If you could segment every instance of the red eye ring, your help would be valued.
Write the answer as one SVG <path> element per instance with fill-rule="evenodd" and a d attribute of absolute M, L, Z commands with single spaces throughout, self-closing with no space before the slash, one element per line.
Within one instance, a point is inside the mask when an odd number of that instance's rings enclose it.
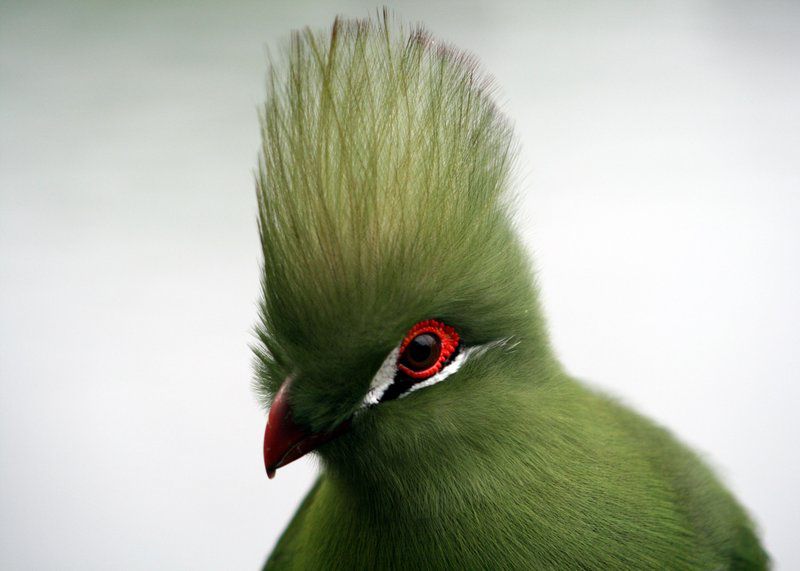
<path fill-rule="evenodd" d="M 453 355 L 458 347 L 460 338 L 455 329 L 437 320 L 427 320 L 415 324 L 407 334 L 400 346 L 397 368 L 405 375 L 416 380 L 427 379 L 440 371 L 444 365 Z M 407 360 L 407 350 L 412 342 L 417 338 L 425 334 L 434 336 L 438 342 L 439 355 L 431 365 L 421 370 L 415 370 L 406 365 L 403 361 Z"/>

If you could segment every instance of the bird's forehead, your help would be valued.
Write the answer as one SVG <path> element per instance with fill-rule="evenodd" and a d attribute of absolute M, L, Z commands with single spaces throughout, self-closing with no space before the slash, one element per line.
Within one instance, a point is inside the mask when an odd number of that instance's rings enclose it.
<path fill-rule="evenodd" d="M 385 240 L 382 244 L 374 243 L 350 250 L 322 251 L 313 252 L 311 247 L 293 260 L 291 269 L 273 282 L 272 286 L 276 293 L 272 309 L 274 315 L 281 314 L 284 320 L 293 324 L 296 334 L 302 334 L 307 344 L 316 346 L 321 350 L 328 348 L 338 349 L 352 345 L 362 346 L 368 341 L 384 346 L 395 342 L 398 334 L 417 317 L 436 310 L 437 298 L 447 290 L 447 285 L 437 271 L 441 267 L 425 249 L 415 250 L 413 237 L 407 245 L 400 243 L 408 237 L 397 236 L 394 240 Z"/>

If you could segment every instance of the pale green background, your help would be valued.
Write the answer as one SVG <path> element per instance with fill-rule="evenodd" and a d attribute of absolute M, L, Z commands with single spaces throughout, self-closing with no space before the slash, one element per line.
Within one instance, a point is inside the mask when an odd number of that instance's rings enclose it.
<path fill-rule="evenodd" d="M 314 477 L 312 461 L 299 461 L 267 482 L 260 453 L 264 417 L 250 390 L 249 340 L 258 288 L 258 255 L 252 176 L 258 142 L 256 108 L 263 95 L 266 47 L 301 25 L 328 26 L 336 13 L 364 17 L 376 6 L 360 2 L 233 2 L 61 3 L 1 2 L 0 7 L 0 569 L 256 569 Z M 425 22 L 436 35 L 474 52 L 497 80 L 499 101 L 516 123 L 523 150 L 520 165 L 520 225 L 536 257 L 544 300 L 558 352 L 569 370 L 607 389 L 663 423 L 706 454 L 758 520 L 780 569 L 800 569 L 799 433 L 800 297 L 800 4 L 793 2 L 425 2 L 391 4 L 405 19 Z"/>

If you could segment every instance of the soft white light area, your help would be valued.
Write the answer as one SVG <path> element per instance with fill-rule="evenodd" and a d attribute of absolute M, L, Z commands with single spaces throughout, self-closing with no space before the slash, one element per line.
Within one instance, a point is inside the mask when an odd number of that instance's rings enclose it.
<path fill-rule="evenodd" d="M 363 17 L 376 7 L 366 2 L 256 2 L 218 3 L 165 2 L 148 4 L 4 2 L 0 7 L 0 569 L 256 569 L 315 477 L 314 461 L 303 459 L 266 479 L 260 452 L 265 418 L 250 388 L 250 330 L 256 318 L 259 254 L 252 175 L 258 145 L 257 106 L 264 96 L 265 50 L 300 25 L 328 26 L 336 13 Z M 555 346 L 567 369 L 658 420 L 707 455 L 758 522 L 779 569 L 799 569 L 800 482 L 800 332 L 800 4 L 793 2 L 520 2 L 406 2 L 390 6 L 408 21 L 424 21 L 435 35 L 473 52 L 498 81 L 498 99 L 516 126 L 521 146 L 519 222 L 534 256 Z"/>

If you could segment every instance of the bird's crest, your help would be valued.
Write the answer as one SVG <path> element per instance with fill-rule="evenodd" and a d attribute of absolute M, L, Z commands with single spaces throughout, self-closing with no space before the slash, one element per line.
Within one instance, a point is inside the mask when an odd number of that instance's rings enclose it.
<path fill-rule="evenodd" d="M 515 272 L 530 280 L 508 243 L 516 244 L 502 197 L 507 186 L 513 157 L 512 129 L 490 100 L 490 83 L 479 72 L 472 58 L 434 41 L 421 29 L 408 30 L 385 15 L 376 20 L 336 21 L 328 32 L 296 31 L 269 71 L 266 102 L 261 117 L 263 143 L 257 176 L 260 233 L 264 257 L 261 360 L 302 362 L 300 352 L 336 351 L 339 344 L 354 344 L 353 334 L 380 340 L 391 330 L 392 341 L 416 320 L 448 314 L 457 305 L 484 294 L 496 300 L 508 285 L 487 287 Z"/>

